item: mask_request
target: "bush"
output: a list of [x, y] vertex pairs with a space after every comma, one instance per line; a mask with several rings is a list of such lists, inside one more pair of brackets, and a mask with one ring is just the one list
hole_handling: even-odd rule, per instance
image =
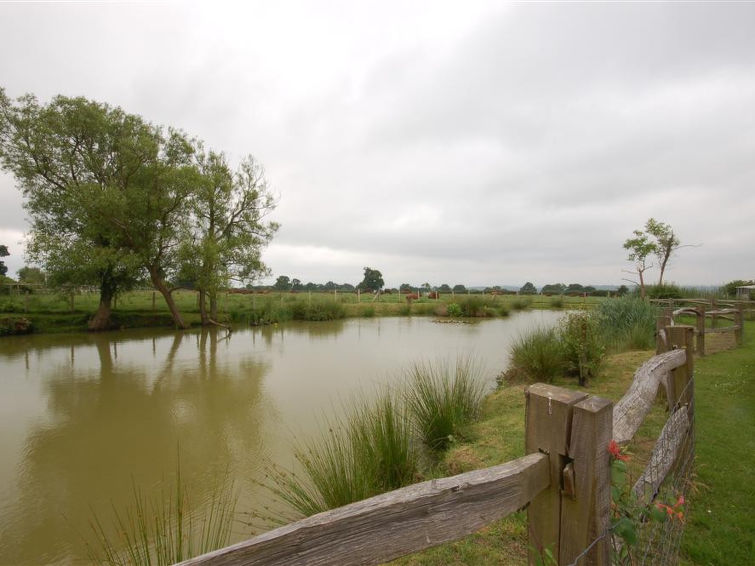
[[458, 359], [453, 366], [449, 363], [419, 363], [414, 365], [410, 372], [410, 381], [406, 395], [406, 401], [417, 431], [423, 442], [432, 450], [444, 450], [457, 438], [463, 435], [463, 429], [477, 417], [484, 393], [484, 384], [481, 379], [479, 367], [469, 359]]
[[585, 385], [588, 379], [595, 377], [600, 366], [605, 350], [601, 339], [600, 330], [597, 317], [585, 312], [577, 312], [568, 314], [561, 322], [559, 330], [568, 372], [578, 377], [580, 385]]
[[679, 287], [673, 284], [666, 284], [662, 285], [656, 285], [646, 286], [646, 297], [652, 299], [678, 299], [683, 297], [683, 293]]
[[5, 317], [0, 317], [0, 336], [30, 334], [33, 330], [33, 326], [30, 320], [24, 317], [15, 317], [7, 316]]
[[480, 296], [467, 296], [458, 302], [464, 317], [473, 317], [484, 316], [485, 299]]
[[564, 354], [561, 342], [555, 329], [539, 328], [517, 338], [512, 346], [511, 355], [512, 366], [515, 371], [522, 372], [533, 380], [551, 382], [558, 376], [563, 375], [565, 366]]
[[447, 315], [450, 317], [457, 318], [462, 316], [463, 314], [461, 307], [456, 303], [451, 303], [447, 305]]

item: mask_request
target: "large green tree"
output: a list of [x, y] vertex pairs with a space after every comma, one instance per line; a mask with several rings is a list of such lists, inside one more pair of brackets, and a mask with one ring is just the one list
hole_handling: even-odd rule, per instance
[[136, 262], [125, 258], [128, 254], [114, 245], [112, 230], [97, 221], [95, 203], [102, 201], [101, 194], [110, 186], [127, 187], [144, 162], [144, 146], [152, 142], [151, 129], [139, 119], [116, 109], [80, 98], [57, 97], [44, 106], [31, 95], [22, 96], [14, 104], [0, 88], [0, 165], [14, 174], [25, 197], [25, 207], [33, 224], [27, 252], [33, 261], [43, 266], [53, 283], [94, 284], [100, 288], [100, 305], [90, 322], [90, 328], [96, 330], [108, 328], [112, 301], [117, 292], [133, 283], [137, 275]]
[[275, 206], [274, 199], [268, 188], [263, 169], [252, 156], [245, 157], [233, 173], [224, 154], [210, 151], [206, 153], [200, 144], [194, 154], [200, 176], [196, 186], [189, 200], [192, 219], [182, 246], [182, 273], [192, 273], [194, 285], [199, 293], [199, 306], [203, 325], [217, 324], [217, 291], [232, 279], [245, 284], [268, 272], [260, 257], [261, 249], [271, 240], [278, 226], [275, 222], [266, 221], [266, 217]]
[[32, 221], [30, 256], [60, 283], [97, 283], [100, 288], [100, 307], [90, 323], [90, 329], [107, 328], [110, 315], [110, 305], [114, 295], [145, 275], [163, 296], [178, 327], [187, 327], [174, 301], [175, 281], [186, 255], [186, 238], [199, 261], [181, 272], [198, 279], [200, 289], [212, 293], [228, 277], [250, 278], [262, 268], [259, 248], [271, 238], [275, 225], [260, 221], [270, 204], [260, 167], [248, 159], [231, 175], [222, 155], [195, 151], [202, 146], [179, 131], [155, 126], [118, 108], [81, 98], [57, 97], [44, 106], [29, 94], [13, 102], [0, 89], [0, 164], [15, 175], [25, 195], [25, 205]]
[[380, 271], [369, 267], [364, 267], [364, 277], [357, 287], [362, 290], [368, 290], [374, 292], [380, 291], [384, 286], [384, 281]]
[[35, 285], [44, 285], [46, 280], [44, 272], [40, 268], [36, 267], [24, 266], [17, 271], [18, 279], [19, 283]]

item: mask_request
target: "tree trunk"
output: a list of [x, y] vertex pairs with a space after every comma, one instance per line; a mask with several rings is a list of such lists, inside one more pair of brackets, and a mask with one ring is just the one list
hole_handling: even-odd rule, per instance
[[202, 326], [207, 326], [211, 325], [210, 316], [207, 311], [207, 306], [206, 301], [207, 297], [207, 293], [204, 289], [200, 289], [198, 298], [199, 306], [201, 321]]
[[176, 305], [171, 292], [168, 288], [165, 282], [156, 270], [150, 269], [149, 271], [151, 280], [154, 286], [163, 296], [170, 311], [172, 317], [177, 328], [181, 329], [185, 329], [189, 327], [184, 321]]
[[100, 301], [97, 310], [92, 318], [88, 321], [88, 329], [91, 331], [99, 331], [108, 330], [111, 325], [110, 319], [112, 311], [112, 302], [115, 295], [117, 286], [108, 273], [102, 276], [100, 284]]
[[209, 293], [210, 301], [210, 316], [213, 320], [218, 321], [217, 311], [218, 313], [217, 298], [217, 292], [218, 291], [214, 290]]
[[640, 287], [640, 298], [644, 300], [646, 295], [645, 290], [643, 271], [639, 271]]

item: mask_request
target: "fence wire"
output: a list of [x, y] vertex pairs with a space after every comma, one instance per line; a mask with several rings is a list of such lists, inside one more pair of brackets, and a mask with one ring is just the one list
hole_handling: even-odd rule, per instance
[[[648, 506], [661, 502], [672, 507], [681, 495], [685, 501], [681, 509], [685, 517], [688, 515], [690, 486], [692, 477], [695, 453], [694, 400], [694, 376], [678, 396], [679, 400], [669, 413], [668, 423], [677, 411], [687, 411], [689, 418], [689, 426], [683, 437], [674, 463], [658, 489], [648, 501]], [[638, 542], [629, 549], [629, 557], [627, 564], [642, 566], [664, 566], [677, 563], [684, 526], [684, 520], [676, 517], [667, 517], [665, 521], [655, 521], [645, 514], [637, 526]], [[593, 540], [568, 566], [579, 566], [587, 563], [584, 559], [598, 542], [611, 537], [612, 552], [616, 553], [624, 542], [610, 529]], [[658, 437], [654, 452], [668, 453], [673, 450], [671, 442], [675, 438], [673, 434]], [[641, 476], [656, 477], [663, 472], [660, 461], [652, 458]]]
[[[684, 496], [685, 503], [680, 509], [686, 517], [690, 503], [689, 494], [693, 470], [695, 451], [695, 417], [694, 378], [692, 378], [678, 397], [679, 401], [673, 408], [672, 415], [677, 411], [686, 410], [689, 417], [689, 427], [682, 441], [675, 463], [654, 498], [654, 502], [661, 502], [672, 506], [679, 496]], [[673, 516], [664, 521], [646, 520], [639, 527], [639, 542], [633, 550], [633, 563], [641, 566], [678, 564], [678, 557], [684, 526], [684, 519]], [[672, 449], [667, 445], [672, 438], [658, 438], [661, 445], [656, 448], [665, 451]]]

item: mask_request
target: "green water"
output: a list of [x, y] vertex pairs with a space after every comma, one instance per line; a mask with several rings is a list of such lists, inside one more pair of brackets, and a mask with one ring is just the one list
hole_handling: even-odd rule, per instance
[[245, 512], [262, 512], [262, 505], [276, 505], [258, 485], [267, 462], [292, 467], [292, 439], [318, 433], [324, 415], [339, 411], [342, 402], [359, 395], [370, 395], [378, 385], [397, 382], [411, 362], [473, 354], [483, 362], [491, 388], [496, 375], [506, 366], [510, 341], [527, 328], [555, 323], [559, 313], [537, 311], [471, 324], [438, 324], [427, 318], [377, 318], [235, 330], [229, 337], [224, 330], [173, 332], [148, 330], [95, 334], [13, 337], [0, 339], [0, 565], [87, 563], [84, 540], [92, 538], [89, 523], [94, 513], [106, 520], [112, 513], [112, 505], [123, 509], [132, 499], [133, 484], [148, 494], [167, 489], [174, 479], [179, 452], [182, 478], [191, 496], [189, 505], [200, 506], [209, 498], [209, 490], [226, 473], [233, 481], [239, 494], [239, 520], [234, 526], [233, 541], [251, 536]]

